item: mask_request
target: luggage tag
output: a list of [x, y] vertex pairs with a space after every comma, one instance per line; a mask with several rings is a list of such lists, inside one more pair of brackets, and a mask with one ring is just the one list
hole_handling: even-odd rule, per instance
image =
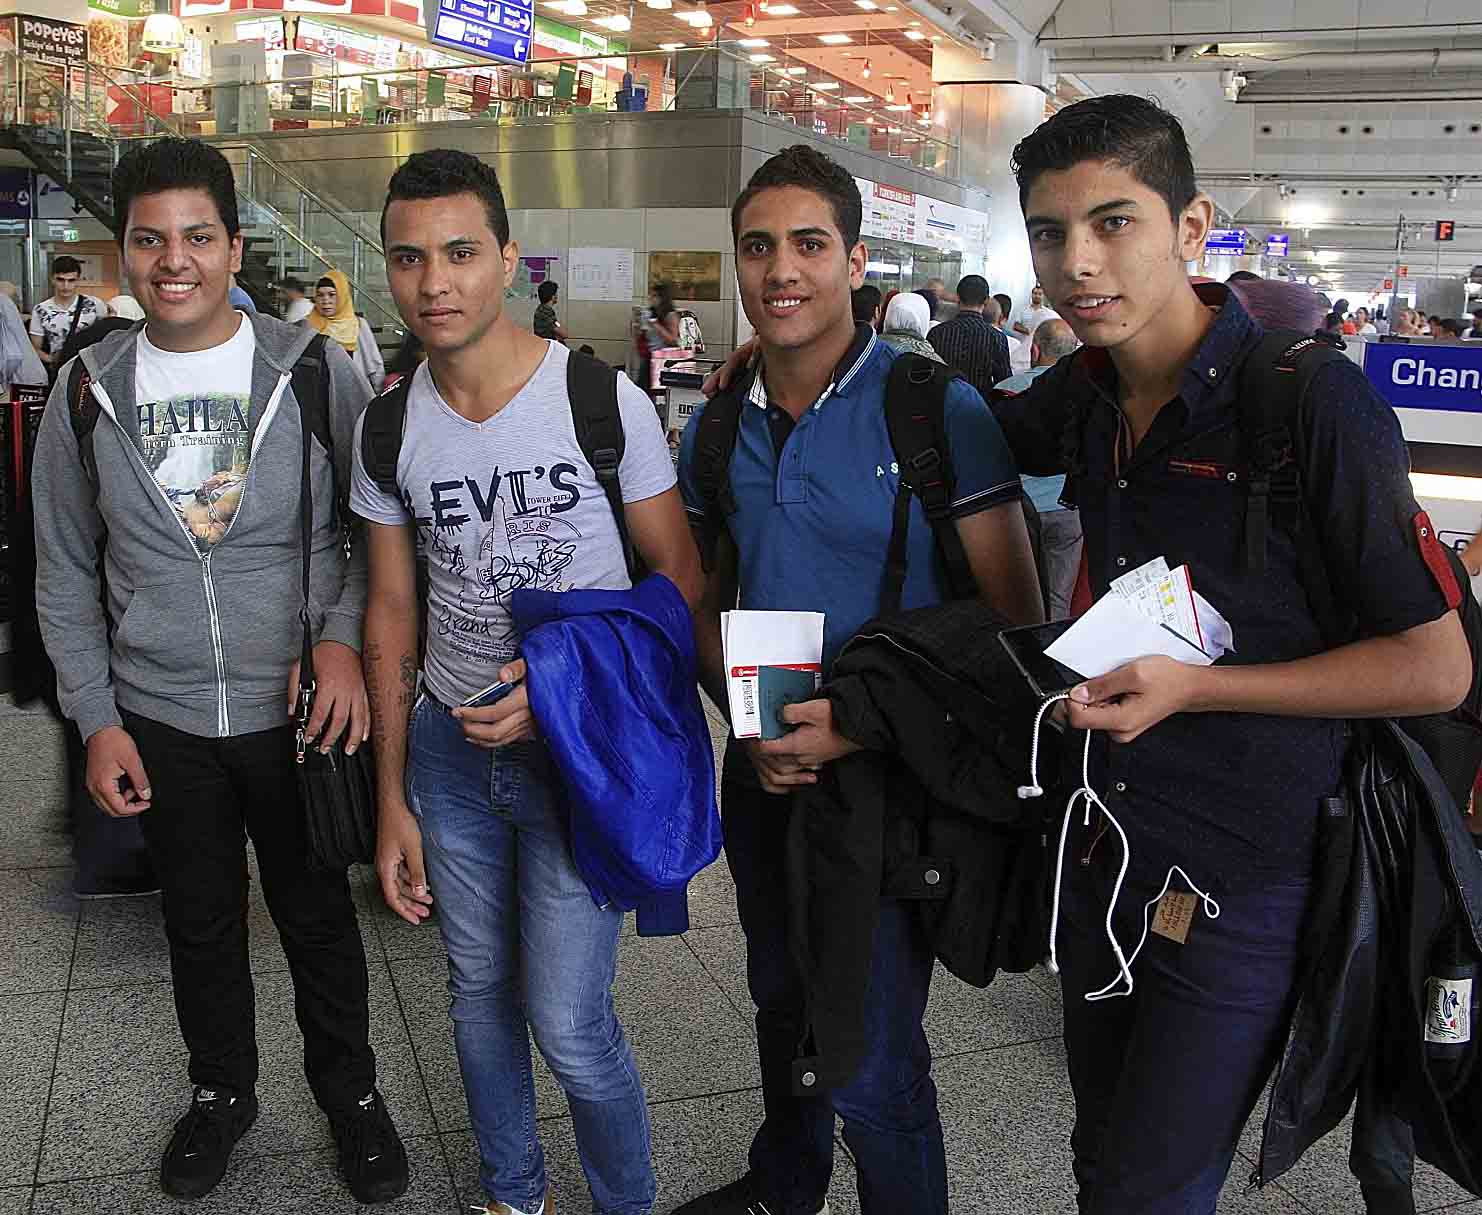
[[1195, 910], [1199, 902], [1199, 896], [1191, 892], [1170, 890], [1164, 893], [1159, 902], [1151, 924], [1151, 931], [1180, 945], [1186, 944], [1193, 921]]

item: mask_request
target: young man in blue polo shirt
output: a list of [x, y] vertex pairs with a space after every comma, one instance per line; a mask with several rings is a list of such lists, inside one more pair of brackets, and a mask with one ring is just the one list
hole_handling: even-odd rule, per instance
[[[1294, 421], [1305, 503], [1336, 602], [1354, 615], [1356, 640], [1332, 648], [1309, 605], [1294, 534], [1272, 517], [1263, 572], [1246, 565], [1246, 452], [1241, 399], [1242, 368], [1261, 332], [1235, 294], [1216, 284], [1192, 286], [1186, 272], [1213, 223], [1213, 203], [1198, 191], [1184, 133], [1175, 119], [1144, 98], [1107, 95], [1066, 107], [1019, 144], [1014, 157], [1035, 268], [1052, 304], [1086, 346], [998, 411], [1019, 462], [1030, 475], [1068, 473], [1085, 534], [1082, 607], [1120, 575], [1158, 557], [1191, 567], [1193, 586], [1230, 621], [1236, 650], [1210, 668], [1145, 657], [1073, 690], [1069, 724], [1093, 732], [1091, 783], [1124, 831], [1130, 868], [1110, 925], [1129, 952], [1143, 931], [1145, 908], [1168, 916], [1134, 960], [1128, 998], [1091, 999], [1105, 987], [1124, 991], [1106, 922], [1125, 846], [1103, 812], [1071, 819], [1059, 936], [1068, 1064], [1078, 1112], [1072, 1142], [1082, 1215], [1205, 1215], [1214, 1211], [1243, 1127], [1287, 1037], [1322, 801], [1340, 791], [1347, 719], [1443, 712], [1460, 702], [1469, 681], [1469, 652], [1455, 611], [1460, 592], [1409, 486], [1406, 450], [1394, 414], [1352, 363], [1339, 359], [1317, 370]], [[1195, 889], [1215, 897], [1214, 919]]]
[[[849, 174], [813, 148], [798, 145], [779, 153], [760, 168], [733, 208], [738, 286], [762, 359], [735, 387], [744, 400], [729, 476], [736, 507], [718, 546], [696, 622], [703, 683], [717, 704], [727, 704], [718, 613], [737, 604], [748, 609], [813, 610], [825, 613], [824, 665], [878, 609], [898, 480], [884, 413], [884, 388], [896, 355], [851, 314], [851, 289], [861, 286], [866, 260], [858, 189]], [[789, 709], [799, 728], [778, 742], [729, 743], [722, 794], [726, 847], [747, 942], [749, 988], [756, 1006], [765, 1118], [750, 1148], [750, 1169], [741, 1179], [680, 1208], [680, 1215], [812, 1215], [826, 1209], [836, 1111], [855, 1159], [863, 1215], [936, 1215], [947, 1210], [945, 1164], [928, 1048], [921, 1024], [934, 960], [909, 906], [894, 900], [883, 903], [871, 978], [874, 1038], [858, 1079], [818, 1099], [792, 1096], [791, 1069], [802, 1021], [802, 988], [788, 961], [783, 850], [791, 810], [789, 790], [816, 781], [821, 766], [857, 748], [834, 729], [827, 699]], [[1017, 474], [996, 423], [976, 391], [957, 380], [945, 400], [945, 426], [957, 475], [953, 511], [975, 580], [990, 604], [1011, 620], [1035, 621], [1041, 614], [1038, 586], [1021, 510]], [[947, 597], [927, 518], [913, 501], [904, 608], [932, 605]], [[681, 450], [681, 488], [692, 517], [706, 514], [696, 475], [699, 412], [688, 426]]]

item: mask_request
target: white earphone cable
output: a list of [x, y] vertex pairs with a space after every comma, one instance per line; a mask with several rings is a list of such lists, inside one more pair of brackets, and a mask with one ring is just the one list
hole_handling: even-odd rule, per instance
[[[1221, 911], [1216, 899], [1196, 886], [1182, 866], [1175, 865], [1170, 868], [1159, 894], [1145, 904], [1143, 915], [1143, 932], [1130, 957], [1124, 954], [1114, 930], [1114, 915], [1130, 865], [1130, 845], [1123, 827], [1091, 785], [1089, 771], [1091, 732], [1085, 731], [1082, 764], [1082, 784], [1070, 795], [1063, 815], [1056, 858], [1049, 946], [1049, 972], [1060, 974], [1057, 945], [1063, 886], [1065, 850], [1072, 818], [1079, 802], [1084, 802], [1083, 826], [1090, 828], [1092, 805], [1098, 808], [1118, 834], [1122, 845], [1121, 863], [1105, 916], [1105, 932], [1118, 963], [1118, 974], [1103, 989], [1085, 994], [1085, 999], [1092, 1002], [1130, 995], [1134, 989], [1134, 979], [1131, 968], [1146, 942], [1149, 930], [1149, 911], [1167, 894], [1175, 873], [1179, 874], [1201, 901], [1208, 919], [1217, 919]], [[1046, 698], [1037, 711], [1033, 729], [1030, 760], [1030, 783], [1016, 789], [1020, 799], [1043, 797], [1038, 775], [1040, 735], [1045, 716], [1056, 703], [1071, 698], [1068, 690]]]

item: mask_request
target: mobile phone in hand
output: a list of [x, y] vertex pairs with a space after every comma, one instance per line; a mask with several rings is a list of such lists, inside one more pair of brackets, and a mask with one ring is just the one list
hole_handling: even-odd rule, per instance
[[1042, 699], [1065, 691], [1085, 681], [1080, 675], [1047, 656], [1044, 651], [1074, 623], [1068, 620], [1003, 630], [999, 635], [1000, 642], [1017, 668], [1038, 697]]
[[496, 703], [512, 692], [517, 685], [501, 681], [490, 685], [472, 695], [463, 701], [461, 707], [476, 708], [488, 707]]

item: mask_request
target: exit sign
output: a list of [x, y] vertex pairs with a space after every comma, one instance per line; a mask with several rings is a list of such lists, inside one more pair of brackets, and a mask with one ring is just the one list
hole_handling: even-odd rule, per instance
[[67, 243], [74, 243], [80, 241], [80, 230], [76, 228], [68, 228], [63, 230], [62, 235], [62, 240]]
[[1383, 280], [1383, 291], [1394, 291], [1394, 280], [1391, 278], [1387, 278]]
[[1454, 240], [1455, 230], [1455, 220], [1437, 220], [1435, 227], [1435, 241], [1440, 242], [1450, 242]]
[[1400, 265], [1398, 268], [1398, 276], [1401, 278], [1408, 278], [1408, 265]]

